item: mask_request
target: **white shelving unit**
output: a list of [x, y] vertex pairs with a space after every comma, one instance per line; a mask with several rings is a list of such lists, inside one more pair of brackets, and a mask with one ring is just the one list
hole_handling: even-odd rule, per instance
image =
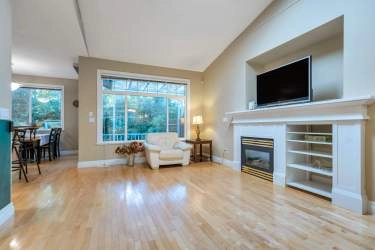
[[332, 198], [332, 172], [333, 166], [332, 161], [333, 157], [332, 142], [332, 124], [296, 124], [298, 125], [289, 124], [287, 132], [287, 164], [286, 169], [287, 185], [296, 188], [329, 198]]

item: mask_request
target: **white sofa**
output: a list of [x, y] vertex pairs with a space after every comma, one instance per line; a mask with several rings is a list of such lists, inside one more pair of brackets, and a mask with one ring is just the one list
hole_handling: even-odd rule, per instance
[[190, 160], [190, 150], [193, 149], [191, 145], [180, 141], [178, 138], [177, 133], [150, 133], [146, 135], [145, 146], [145, 151], [146, 159], [149, 165], [153, 169], [158, 169], [160, 165], [164, 165], [181, 164], [184, 166], [188, 165]]

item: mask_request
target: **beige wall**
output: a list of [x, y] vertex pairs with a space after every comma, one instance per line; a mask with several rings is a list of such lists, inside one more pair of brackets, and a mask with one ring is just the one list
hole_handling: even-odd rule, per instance
[[[375, 1], [369, 0], [356, 1], [352, 0], [343, 1], [335, 0], [328, 1], [320, 0], [287, 0], [283, 1], [275, 1], [212, 63], [204, 73], [204, 108], [205, 124], [204, 135], [214, 139], [214, 154], [232, 160], [232, 150], [233, 132], [231, 127], [226, 128], [222, 120], [225, 112], [245, 109], [248, 97], [246, 85], [246, 75], [253, 74], [246, 65], [247, 61], [267, 51], [277, 47], [295, 38], [340, 16], [344, 16], [344, 23], [342, 71], [342, 97], [348, 97], [375, 94], [375, 73], [373, 59], [375, 55], [375, 30], [372, 25], [375, 21], [375, 16], [373, 12], [375, 8]], [[374, 130], [375, 126], [371, 120], [367, 127], [367, 156], [366, 161], [367, 189], [370, 200], [375, 200], [375, 180], [373, 152]], [[371, 114], [375, 115], [375, 110], [371, 109]], [[334, 78], [340, 78], [341, 73]]]
[[143, 74], [189, 79], [191, 81], [190, 94], [190, 116], [201, 113], [202, 111], [202, 95], [203, 91], [202, 78], [202, 73], [197, 72], [173, 69], [136, 64], [93, 58], [83, 57], [79, 57], [79, 98], [80, 102], [79, 117], [79, 161], [91, 161], [116, 158], [116, 157], [113, 153], [116, 145], [97, 145], [97, 126], [96, 122], [93, 124], [88, 122], [89, 112], [93, 112], [96, 119], [97, 107], [97, 69]]
[[64, 130], [62, 134], [61, 141], [61, 150], [78, 150], [78, 109], [72, 105], [73, 101], [78, 99], [78, 80], [70, 79], [54, 78], [37, 76], [21, 75], [14, 74], [12, 77], [13, 81], [24, 83], [29, 83], [51, 85], [59, 85], [64, 87]]

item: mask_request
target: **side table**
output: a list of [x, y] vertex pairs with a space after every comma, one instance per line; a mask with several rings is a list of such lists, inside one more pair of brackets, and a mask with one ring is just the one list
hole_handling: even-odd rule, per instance
[[199, 160], [202, 161], [203, 161], [202, 147], [204, 144], [208, 144], [209, 146], [209, 159], [212, 163], [212, 140], [205, 139], [197, 140], [192, 139], [188, 139], [184, 141], [187, 143], [192, 144], [193, 148], [192, 157], [193, 158], [192, 161], [196, 162], [197, 160], [197, 156], [196, 145], [199, 145]]

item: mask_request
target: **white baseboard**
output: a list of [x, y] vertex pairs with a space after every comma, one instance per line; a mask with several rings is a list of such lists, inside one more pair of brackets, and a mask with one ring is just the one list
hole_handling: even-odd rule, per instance
[[375, 215], [375, 201], [368, 201], [368, 214]]
[[240, 167], [238, 167], [235, 161], [230, 160], [220, 157], [213, 155], [213, 162], [215, 162], [231, 168], [234, 170], [239, 171], [240, 171]]
[[14, 215], [14, 207], [12, 202], [10, 203], [6, 206], [4, 208], [0, 209], [0, 225], [1, 225]]
[[59, 153], [61, 153], [61, 156], [76, 155], [78, 155], [78, 150], [63, 150]]
[[[127, 158], [115, 158], [113, 159], [102, 160], [90, 161], [79, 161], [77, 165], [78, 168], [82, 168], [101, 167], [109, 167], [115, 165], [123, 165], [127, 164]], [[138, 164], [145, 163], [145, 157], [136, 157], [134, 162]]]

